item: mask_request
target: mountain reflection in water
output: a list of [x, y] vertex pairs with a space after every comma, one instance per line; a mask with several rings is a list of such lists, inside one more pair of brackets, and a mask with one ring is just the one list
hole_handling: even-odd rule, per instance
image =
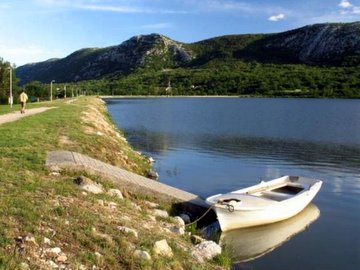
[[294, 217], [284, 221], [275, 223], [269, 225], [246, 228], [221, 233], [220, 243], [229, 249], [231, 256], [235, 263], [250, 261], [262, 256], [272, 251], [283, 244], [288, 241], [297, 234], [307, 229], [309, 225], [319, 218], [320, 214], [320, 210], [313, 204], [310, 204], [300, 213]]
[[[144, 128], [138, 129], [129, 129], [125, 131], [127, 137], [133, 146], [137, 149], [143, 149], [146, 153], [160, 154], [179, 149], [190, 149], [205, 153], [213, 153], [217, 156], [222, 156], [235, 158], [240, 157], [244, 157], [248, 159], [252, 157], [259, 159], [262, 156], [263, 161], [286, 160], [302, 166], [308, 165], [322, 167], [331, 166], [332, 168], [335, 166], [342, 170], [357, 170], [360, 166], [360, 147], [351, 147], [344, 145], [331, 145], [301, 141], [255, 137], [223, 136], [219, 136], [207, 134], [195, 135], [188, 136], [183, 134], [179, 135], [160, 132], [154, 132]], [[346, 155], [347, 159], [339, 158]]]

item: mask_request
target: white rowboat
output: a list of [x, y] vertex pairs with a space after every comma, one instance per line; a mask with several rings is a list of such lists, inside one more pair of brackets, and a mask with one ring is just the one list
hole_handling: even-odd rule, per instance
[[222, 231], [255, 226], [272, 223], [287, 219], [301, 212], [312, 200], [321, 188], [322, 181], [320, 180], [296, 176], [286, 176], [269, 181], [260, 183], [250, 187], [224, 194], [218, 194], [207, 198], [206, 202], [214, 208]]

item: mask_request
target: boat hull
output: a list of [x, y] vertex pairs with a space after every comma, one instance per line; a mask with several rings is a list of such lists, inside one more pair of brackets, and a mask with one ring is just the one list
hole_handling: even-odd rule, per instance
[[[237, 206], [232, 206], [215, 203], [213, 206], [216, 213], [222, 231], [227, 231], [235, 229], [256, 226], [272, 223], [284, 220], [294, 216], [303, 210], [314, 198], [320, 189], [322, 182], [318, 180], [307, 189], [300, 193], [287, 199], [280, 201], [274, 201], [262, 199], [252, 195], [244, 194], [240, 192], [236, 193], [230, 193], [232, 197], [237, 197], [240, 201], [244, 201], [244, 203]], [[246, 200], [249, 198], [254, 200], [254, 198], [259, 200], [259, 204], [255, 201], [246, 205]], [[216, 195], [220, 198], [221, 198], [221, 195]], [[214, 201], [214, 195], [211, 199]]]

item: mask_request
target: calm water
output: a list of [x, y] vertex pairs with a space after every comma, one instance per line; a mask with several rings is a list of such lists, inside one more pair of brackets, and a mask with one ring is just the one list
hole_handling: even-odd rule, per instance
[[[257, 229], [235, 231], [229, 236], [223, 233], [222, 240], [231, 239], [237, 251], [233, 255], [235, 260], [242, 261], [236, 264], [235, 269], [276, 270], [287, 269], [360, 269], [360, 100], [278, 99], [202, 98], [160, 98], [158, 99], [129, 99], [107, 100], [109, 111], [114, 120], [125, 133], [130, 143], [137, 149], [153, 157], [156, 161], [154, 166], [160, 175], [160, 181], [206, 197], [213, 194], [231, 191], [257, 183], [260, 179], [267, 180], [289, 174], [323, 179], [324, 184], [313, 205], [301, 216], [286, 222]], [[244, 254], [254, 248], [253, 255]], [[262, 247], [253, 243], [264, 243]], [[258, 258], [251, 260], [251, 256]]]

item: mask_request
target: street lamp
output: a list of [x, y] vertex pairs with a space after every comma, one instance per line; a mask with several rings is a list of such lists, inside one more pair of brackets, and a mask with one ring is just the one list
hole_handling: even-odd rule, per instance
[[56, 80], [52, 80], [50, 84], [50, 101], [54, 100], [53, 99], [53, 93], [52, 88], [53, 86], [52, 85], [55, 81]]
[[9, 91], [10, 89], [9, 94], [9, 102], [11, 109], [13, 105], [13, 100], [12, 85], [12, 68], [10, 65], [8, 68], [10, 72], [10, 77], [9, 75], [10, 79], [9, 77], [10, 81], [10, 84], [9, 89], [10, 87]]

